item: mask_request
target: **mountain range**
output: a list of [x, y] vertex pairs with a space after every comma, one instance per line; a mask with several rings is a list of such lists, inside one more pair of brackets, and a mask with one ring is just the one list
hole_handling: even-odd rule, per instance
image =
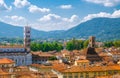
[[[51, 31], [47, 32], [33, 29], [31, 31], [32, 38], [47, 39], [51, 39], [49, 38], [56, 39], [69, 39], [74, 37], [75, 38], [83, 38], [87, 39], [90, 36], [97, 36], [95, 37], [99, 40], [111, 40], [120, 39], [120, 18], [94, 18], [94, 19], [78, 24], [80, 25], [75, 26], [72, 28], [67, 30]], [[0, 23], [0, 37], [6, 37], [8, 38], [19, 37], [23, 38], [23, 27], [17, 26], [15, 26], [1, 22]]]

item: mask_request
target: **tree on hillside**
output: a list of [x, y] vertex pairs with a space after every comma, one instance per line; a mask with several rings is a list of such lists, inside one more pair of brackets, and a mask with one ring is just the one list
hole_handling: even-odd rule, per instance
[[113, 42], [114, 46], [116, 47], [120, 47], [120, 40], [117, 40]]
[[75, 40], [74, 38], [68, 42], [67, 43], [66, 47], [68, 51], [69, 49], [70, 51], [73, 50], [79, 50], [83, 48], [84, 46], [83, 47], [84, 41], [80, 40]]
[[89, 40], [85, 40], [83, 44], [84, 48], [87, 48], [89, 43]]

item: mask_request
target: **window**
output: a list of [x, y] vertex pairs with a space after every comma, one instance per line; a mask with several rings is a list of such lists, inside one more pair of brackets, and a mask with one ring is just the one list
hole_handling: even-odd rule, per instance
[[83, 78], [83, 73], [81, 73], [80, 76], [80, 78]]
[[71, 75], [67, 78], [72, 78], [72, 75]]
[[108, 71], [108, 74], [112, 74], [112, 71]]
[[74, 78], [78, 78], [78, 75], [75, 75]]
[[119, 71], [114, 71], [114, 74], [117, 74], [118, 72]]
[[96, 72], [94, 72], [94, 77], [96, 77]]
[[6, 50], [9, 52], [9, 49]]
[[89, 74], [87, 72], [86, 74], [86, 78], [89, 78]]
[[74, 73], [74, 78], [78, 78], [78, 73]]
[[17, 64], [17, 59], [15, 60], [16, 62]]
[[67, 76], [63, 76], [63, 78], [67, 78]]
[[101, 72], [98, 72], [98, 76], [102, 75], [101, 74]]
[[24, 59], [22, 59], [22, 64], [24, 64]]

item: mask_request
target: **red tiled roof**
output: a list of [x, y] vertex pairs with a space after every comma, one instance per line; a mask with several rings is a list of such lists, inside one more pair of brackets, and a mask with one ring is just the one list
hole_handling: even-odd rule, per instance
[[0, 75], [6, 75], [10, 73], [4, 72], [0, 67]]
[[55, 66], [53, 69], [60, 72], [76, 72], [74, 73], [79, 72], [88, 72], [92, 71], [90, 72], [101, 71], [114, 70], [120, 70], [120, 66], [119, 65], [105, 66], [94, 66], [90, 67], [92, 66], [87, 67], [73, 66], [72, 66], [68, 68], [64, 66], [58, 65], [59, 66]]
[[42, 52], [32, 52], [33, 55], [44, 56], [50, 57], [54, 55], [48, 53]]
[[5, 64], [14, 63], [14, 61], [10, 59], [6, 58], [2, 58], [1, 60], [0, 58], [0, 64]]
[[75, 62], [89, 62], [89, 60], [78, 60]]

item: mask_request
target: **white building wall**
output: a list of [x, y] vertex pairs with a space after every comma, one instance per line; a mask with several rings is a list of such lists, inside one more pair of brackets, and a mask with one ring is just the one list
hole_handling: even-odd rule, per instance
[[28, 65], [32, 64], [32, 54], [30, 52], [28, 55], [27, 53], [26, 60], [26, 65]]
[[8, 58], [14, 60], [16, 62], [16, 66], [27, 65], [33, 64], [32, 63], [32, 57], [30, 53], [29, 54], [25, 54], [19, 55], [20, 54], [14, 55], [16, 54], [9, 55], [9, 52], [8, 54], [0, 55], [0, 58]]
[[24, 52], [25, 50], [25, 48], [0, 48], [0, 52], [12, 52], [10, 51], [17, 52]]

